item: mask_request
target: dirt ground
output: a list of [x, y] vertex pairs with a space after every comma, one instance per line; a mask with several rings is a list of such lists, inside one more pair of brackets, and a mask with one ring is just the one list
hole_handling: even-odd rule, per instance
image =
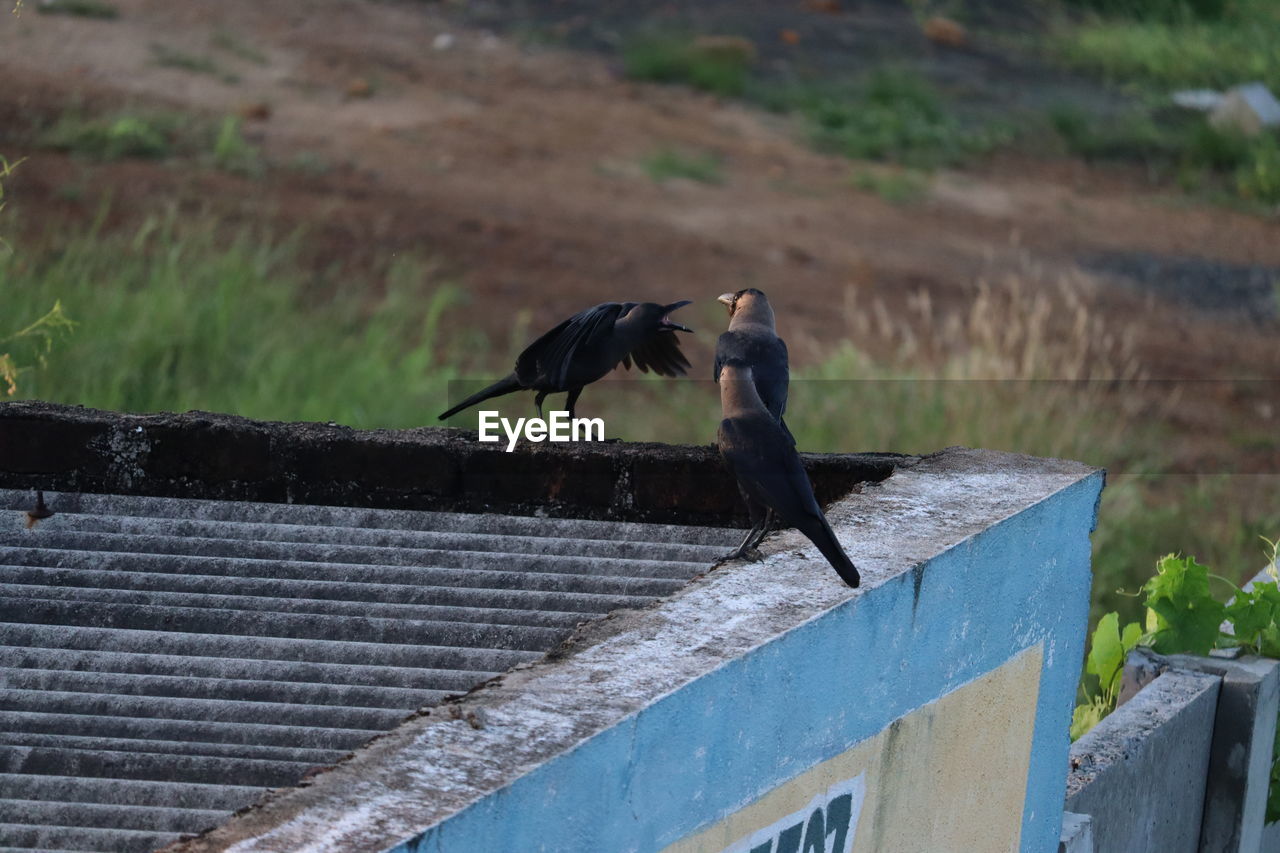
[[[1280, 221], [1186, 200], [1132, 171], [1094, 168], [1058, 157], [1007, 154], [933, 177], [923, 201], [895, 205], [853, 185], [851, 162], [812, 152], [789, 120], [684, 89], [629, 83], [603, 56], [529, 44], [508, 30], [501, 36], [432, 3], [319, 0], [198, 3], [116, 0], [119, 18], [105, 21], [36, 13], [30, 0], [21, 14], [0, 21], [0, 154], [29, 158], [12, 180], [9, 195], [28, 229], [90, 218], [109, 192], [115, 223], [170, 202], [252, 221], [307, 225], [314, 262], [358, 268], [404, 250], [432, 258], [470, 294], [454, 321], [504, 336], [515, 308], [530, 308], [533, 330], [603, 299], [711, 300], [719, 293], [753, 285], [768, 291], [800, 365], [851, 333], [850, 292], [864, 308], [880, 299], [892, 314], [908, 316], [911, 296], [927, 291], [937, 318], [967, 310], [979, 281], [1016, 277], [1031, 288], [1077, 287], [1118, 332], [1133, 336], [1142, 371], [1148, 377], [1280, 379], [1280, 345], [1275, 314], [1244, 319], [1232, 298], [1180, 300], [1185, 288], [1140, 287], [1126, 270], [1155, 257], [1156, 277], [1180, 258], [1240, 267], [1256, 277], [1280, 269]], [[240, 112], [270, 167], [261, 179], [245, 179], [203, 168], [131, 159], [94, 165], [32, 146], [29, 129], [51, 121], [72, 103], [93, 110], [163, 105], [217, 116]], [[724, 163], [723, 183], [653, 182], [640, 166], [644, 158], [666, 148], [716, 154]], [[155, 46], [210, 57], [235, 79], [156, 64]], [[1276, 418], [1280, 411], [1225, 393], [1233, 418]], [[301, 154], [330, 168], [307, 171], [290, 167]]]

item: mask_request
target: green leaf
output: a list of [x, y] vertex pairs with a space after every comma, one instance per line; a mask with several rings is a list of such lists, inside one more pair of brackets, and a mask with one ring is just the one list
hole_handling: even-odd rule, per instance
[[1108, 703], [1100, 697], [1093, 697], [1078, 704], [1073, 712], [1073, 717], [1070, 729], [1070, 737], [1072, 741], [1077, 740], [1100, 722], [1111, 710]]
[[1162, 653], [1185, 653], [1205, 655], [1213, 648], [1220, 634], [1220, 626], [1226, 615], [1226, 607], [1209, 594], [1208, 569], [1190, 557], [1182, 558], [1169, 554], [1157, 563], [1158, 574], [1145, 584], [1148, 628], [1152, 649]]
[[1086, 663], [1086, 671], [1098, 677], [1101, 688], [1105, 691], [1115, 671], [1123, 663], [1117, 613], [1113, 612], [1105, 615], [1101, 618], [1092, 636], [1090, 651]]
[[1128, 623], [1122, 631], [1121, 641], [1126, 657], [1129, 652], [1136, 648], [1141, 640], [1143, 632], [1141, 626], [1137, 623]]
[[1273, 658], [1280, 658], [1280, 625], [1272, 624], [1259, 634], [1258, 654], [1264, 657]]
[[1253, 653], [1275, 658], [1280, 650], [1280, 591], [1274, 581], [1254, 583], [1252, 590], [1239, 592], [1225, 610], [1227, 618], [1232, 625], [1237, 644]]
[[1103, 716], [1113, 703], [1122, 678], [1124, 662], [1128, 654], [1138, 644], [1143, 632], [1137, 623], [1128, 623], [1121, 632], [1117, 613], [1111, 612], [1102, 617], [1092, 635], [1090, 651], [1086, 663], [1086, 672], [1098, 677], [1100, 697], [1105, 703]]
[[1110, 699], [1118, 688], [1127, 652], [1134, 647], [1141, 632], [1136, 624], [1127, 625], [1122, 636], [1118, 622], [1118, 615], [1113, 612], [1102, 617], [1093, 633], [1090, 652], [1086, 664], [1086, 671], [1098, 677], [1100, 691], [1103, 697]]

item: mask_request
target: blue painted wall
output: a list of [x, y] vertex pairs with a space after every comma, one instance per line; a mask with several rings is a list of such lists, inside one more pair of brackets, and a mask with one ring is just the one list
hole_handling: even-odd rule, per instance
[[1100, 473], [1079, 482], [890, 581], [870, 595], [855, 598], [671, 694], [419, 836], [392, 849], [399, 853], [491, 853], [523, 851], [658, 851], [750, 803], [792, 777], [870, 737], [909, 712], [998, 667], [1023, 650], [1043, 641], [1044, 658], [1022, 827], [1022, 853], [1052, 853], [1058, 844], [1065, 782], [1069, 724], [1083, 651], [1090, 587], [1090, 543], [1102, 481]]

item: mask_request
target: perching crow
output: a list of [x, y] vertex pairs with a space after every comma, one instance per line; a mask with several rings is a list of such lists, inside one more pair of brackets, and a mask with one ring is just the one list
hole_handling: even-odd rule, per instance
[[[720, 336], [717, 342], [714, 379], [719, 382], [722, 364], [731, 359], [738, 359], [752, 368], [755, 387], [765, 407], [779, 424], [786, 437], [794, 445], [796, 441], [782, 417], [786, 407], [789, 387], [788, 351], [785, 342], [776, 334], [774, 312], [764, 293], [756, 288], [747, 288], [734, 293], [724, 293], [716, 300], [727, 306], [730, 319], [729, 329]], [[753, 524], [759, 528], [755, 540], [757, 544], [774, 526], [773, 510], [759, 508], [743, 490], [743, 497], [752, 515]], [[756, 510], [764, 514], [761, 519], [756, 517]]]
[[717, 342], [714, 373], [714, 380], [719, 381], [722, 365], [730, 359], [739, 359], [752, 368], [756, 389], [765, 407], [779, 423], [787, 437], [794, 443], [794, 439], [782, 418], [787, 402], [789, 378], [788, 353], [785, 342], [776, 334], [774, 313], [764, 293], [753, 287], [733, 293], [724, 293], [717, 300], [727, 306], [730, 318], [728, 330], [721, 334]]
[[566, 405], [570, 418], [574, 417], [575, 405], [584, 387], [604, 376], [620, 363], [629, 369], [633, 361], [642, 373], [651, 370], [659, 376], [683, 376], [690, 365], [680, 349], [675, 331], [692, 332], [689, 328], [672, 321], [668, 315], [691, 302], [683, 300], [665, 306], [654, 303], [604, 303], [578, 313], [541, 336], [521, 353], [511, 374], [464, 400], [438, 417], [444, 420], [460, 411], [490, 398], [525, 389], [536, 391], [535, 404], [540, 418], [542, 402], [549, 393], [568, 391]]
[[759, 544], [769, 529], [770, 513], [786, 525], [795, 527], [814, 543], [844, 581], [851, 587], [859, 586], [860, 574], [834, 535], [817, 502], [810, 482], [793, 443], [767, 409], [757, 390], [758, 385], [750, 365], [738, 359], [730, 359], [721, 364], [720, 387], [723, 418], [718, 429], [718, 445], [720, 453], [746, 499], [753, 526], [739, 547], [729, 558], [739, 558]]

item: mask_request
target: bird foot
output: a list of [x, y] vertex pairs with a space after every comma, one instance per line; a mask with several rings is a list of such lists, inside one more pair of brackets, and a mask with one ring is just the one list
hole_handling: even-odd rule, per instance
[[726, 554], [720, 561], [726, 561], [743, 560], [751, 562], [758, 562], [762, 560], [763, 556], [757, 548], [740, 548]]

